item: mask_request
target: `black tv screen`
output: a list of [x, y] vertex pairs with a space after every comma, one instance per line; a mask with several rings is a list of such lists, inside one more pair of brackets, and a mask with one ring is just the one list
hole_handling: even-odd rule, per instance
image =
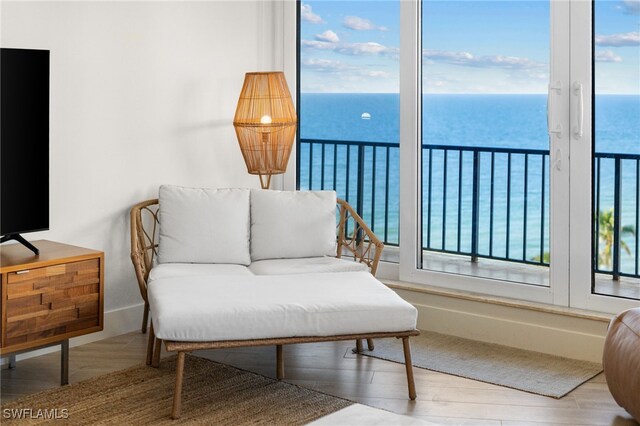
[[49, 228], [49, 51], [1, 48], [0, 61], [0, 235], [5, 235], [45, 230]]

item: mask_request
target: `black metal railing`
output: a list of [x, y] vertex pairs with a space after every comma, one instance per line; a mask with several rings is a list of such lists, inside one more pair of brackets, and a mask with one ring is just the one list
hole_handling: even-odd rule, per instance
[[[422, 245], [424, 250], [468, 256], [474, 261], [483, 258], [545, 266], [549, 264], [549, 150], [439, 145], [426, 145], [422, 145]], [[370, 142], [302, 139], [300, 143], [300, 189], [333, 189], [350, 203], [387, 245], [399, 245], [399, 144]], [[594, 252], [596, 273], [638, 277], [640, 252], [637, 234], [640, 211], [640, 155], [596, 153], [594, 163]]]
[[548, 265], [548, 219], [549, 194], [547, 174], [549, 154], [546, 150], [438, 145], [423, 145], [423, 195], [426, 199], [422, 213], [424, 225], [423, 246], [425, 250], [454, 254], [469, 255], [474, 262], [479, 258], [485, 258], [540, 265]]
[[387, 245], [399, 245], [399, 169], [397, 165], [399, 158], [399, 143], [379, 143], [351, 141], [316, 140], [302, 139], [300, 143], [300, 189], [335, 189], [339, 197], [354, 205], [357, 212]]
[[640, 258], [638, 229], [640, 224], [640, 155], [636, 154], [602, 153], [596, 153], [594, 160], [594, 234], [594, 262], [596, 273], [611, 274], [616, 281], [620, 276], [639, 277], [639, 262]]

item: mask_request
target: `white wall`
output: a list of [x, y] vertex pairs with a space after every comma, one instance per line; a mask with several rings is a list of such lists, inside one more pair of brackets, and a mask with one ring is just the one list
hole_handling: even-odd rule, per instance
[[106, 256], [105, 311], [111, 311], [141, 303], [129, 255], [128, 211], [135, 202], [156, 197], [158, 184], [169, 183], [193, 186], [228, 187], [257, 187], [258, 179], [247, 174], [232, 126], [233, 115], [245, 72], [274, 66], [275, 62], [265, 50], [263, 33], [271, 24], [263, 20], [266, 4], [258, 1], [198, 2], [2, 2], [0, 6], [0, 46], [5, 47], [50, 49], [51, 53], [50, 231], [25, 235], [29, 240], [48, 239], [103, 250]]

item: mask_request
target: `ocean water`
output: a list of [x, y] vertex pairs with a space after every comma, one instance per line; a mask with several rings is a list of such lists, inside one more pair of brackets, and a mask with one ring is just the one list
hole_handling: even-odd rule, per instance
[[[546, 154], [479, 153], [477, 159], [479, 178], [478, 250], [480, 254], [519, 260], [532, 260], [548, 251], [549, 239], [549, 145], [546, 127], [546, 95], [425, 95], [423, 99], [423, 143], [429, 145], [544, 150]], [[360, 153], [363, 159], [363, 217], [389, 244], [399, 244], [399, 148], [380, 145], [384, 143], [397, 144], [399, 139], [399, 96], [395, 94], [301, 94], [300, 127], [302, 139], [370, 142]], [[444, 149], [423, 149], [423, 246], [430, 249], [467, 253], [471, 251], [473, 152], [456, 149]], [[300, 188], [317, 189], [335, 187], [339, 196], [356, 205], [358, 197], [358, 146], [305, 144], [300, 149]], [[618, 153], [640, 155], [640, 96], [597, 95], [595, 105], [595, 147], [597, 153]], [[637, 160], [621, 160], [622, 224], [635, 227], [637, 200], [639, 196]], [[614, 159], [601, 159], [600, 165], [599, 211], [607, 211], [613, 207]], [[637, 237], [627, 234], [623, 239], [630, 251], [621, 250], [622, 272], [635, 273]], [[360, 118], [365, 112], [370, 114], [370, 119]]]

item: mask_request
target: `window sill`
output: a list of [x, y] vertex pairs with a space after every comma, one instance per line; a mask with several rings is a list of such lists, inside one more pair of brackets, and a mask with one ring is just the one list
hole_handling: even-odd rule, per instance
[[513, 299], [482, 294], [465, 291], [401, 281], [388, 279], [382, 279], [380, 280], [392, 289], [408, 291], [425, 294], [435, 295], [470, 301], [490, 304], [532, 311], [559, 315], [608, 323], [612, 318], [611, 314], [574, 308], [557, 306], [546, 304]]

